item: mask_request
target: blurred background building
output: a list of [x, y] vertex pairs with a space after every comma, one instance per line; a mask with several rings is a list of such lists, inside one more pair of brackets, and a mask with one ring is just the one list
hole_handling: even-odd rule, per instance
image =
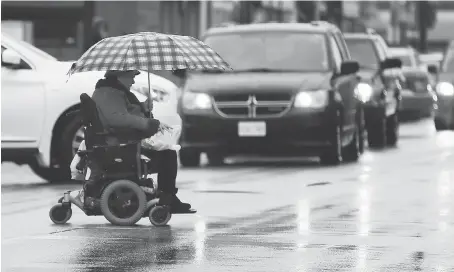
[[[450, 39], [454, 39], [454, 32], [449, 30], [454, 24], [454, 1], [297, 1], [242, 1], [227, 0], [223, 1], [2, 1], [2, 32], [7, 32], [18, 38], [29, 42], [63, 60], [77, 59], [83, 51], [102, 37], [119, 35], [141, 31], [153, 31], [194, 36], [200, 38], [208, 28], [230, 24], [242, 24], [266, 22], [308, 22], [312, 20], [325, 20], [335, 23], [344, 31], [363, 31], [367, 28], [373, 28], [385, 38], [391, 45], [412, 45], [425, 51], [442, 50]], [[421, 24], [427, 32], [421, 30]]]

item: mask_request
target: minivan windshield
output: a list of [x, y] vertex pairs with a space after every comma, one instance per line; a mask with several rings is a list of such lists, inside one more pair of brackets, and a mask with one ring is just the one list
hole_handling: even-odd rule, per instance
[[350, 52], [352, 60], [358, 61], [360, 68], [373, 69], [378, 69], [380, 61], [374, 47], [373, 41], [366, 39], [362, 39], [346, 38], [346, 43]]
[[279, 32], [251, 32], [220, 34], [209, 36], [204, 41], [230, 64], [234, 71], [324, 71], [328, 71], [330, 67], [325, 35], [318, 33], [292, 32]]
[[56, 61], [57, 59], [51, 55], [44, 51], [34, 46], [27, 42], [20, 40], [14, 38], [7, 34], [2, 33], [2, 39], [6, 38], [7, 43], [7, 47], [11, 47], [14, 50], [22, 53], [27, 56], [32, 56], [48, 61]]
[[57, 60], [56, 58], [44, 51], [24, 41], [16, 41], [22, 46], [28, 50], [33, 52], [33, 54], [38, 55], [42, 58], [48, 60], [53, 60], [51, 61]]

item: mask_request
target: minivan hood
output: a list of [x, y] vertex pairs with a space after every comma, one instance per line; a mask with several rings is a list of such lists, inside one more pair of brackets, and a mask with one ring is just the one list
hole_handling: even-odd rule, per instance
[[307, 90], [330, 89], [330, 83], [331, 73], [309, 72], [249, 72], [239, 73], [231, 72], [233, 73], [211, 74], [192, 74], [187, 81], [187, 89], [196, 92], [204, 92], [214, 94], [227, 92], [232, 93], [242, 93], [250, 91], [257, 92], [272, 92], [281, 91], [295, 93], [303, 89]]

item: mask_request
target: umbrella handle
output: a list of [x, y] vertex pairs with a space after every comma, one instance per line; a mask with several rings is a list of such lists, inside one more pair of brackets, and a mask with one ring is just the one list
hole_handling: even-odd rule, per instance
[[148, 107], [149, 112], [150, 116], [151, 119], [152, 113], [152, 104], [153, 102], [151, 92], [150, 75], [149, 68], [148, 66], [147, 72], [148, 86], [149, 90]]

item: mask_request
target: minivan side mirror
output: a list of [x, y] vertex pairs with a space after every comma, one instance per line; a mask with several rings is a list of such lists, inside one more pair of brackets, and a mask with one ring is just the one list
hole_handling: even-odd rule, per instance
[[402, 61], [400, 59], [396, 58], [388, 58], [381, 62], [381, 70], [396, 68], [401, 68], [402, 66]]
[[429, 65], [427, 69], [429, 73], [433, 74], [437, 74], [438, 72], [438, 68], [437, 66], [432, 64], [433, 65]]
[[2, 64], [6, 64], [8, 66], [16, 67], [20, 65], [21, 63], [21, 57], [14, 51], [10, 49], [5, 49], [2, 53], [1, 59], [2, 63]]
[[346, 61], [342, 62], [341, 67], [341, 72], [340, 70], [341, 75], [347, 75], [357, 73], [359, 70], [359, 63], [356, 61], [348, 60], [350, 61]]

